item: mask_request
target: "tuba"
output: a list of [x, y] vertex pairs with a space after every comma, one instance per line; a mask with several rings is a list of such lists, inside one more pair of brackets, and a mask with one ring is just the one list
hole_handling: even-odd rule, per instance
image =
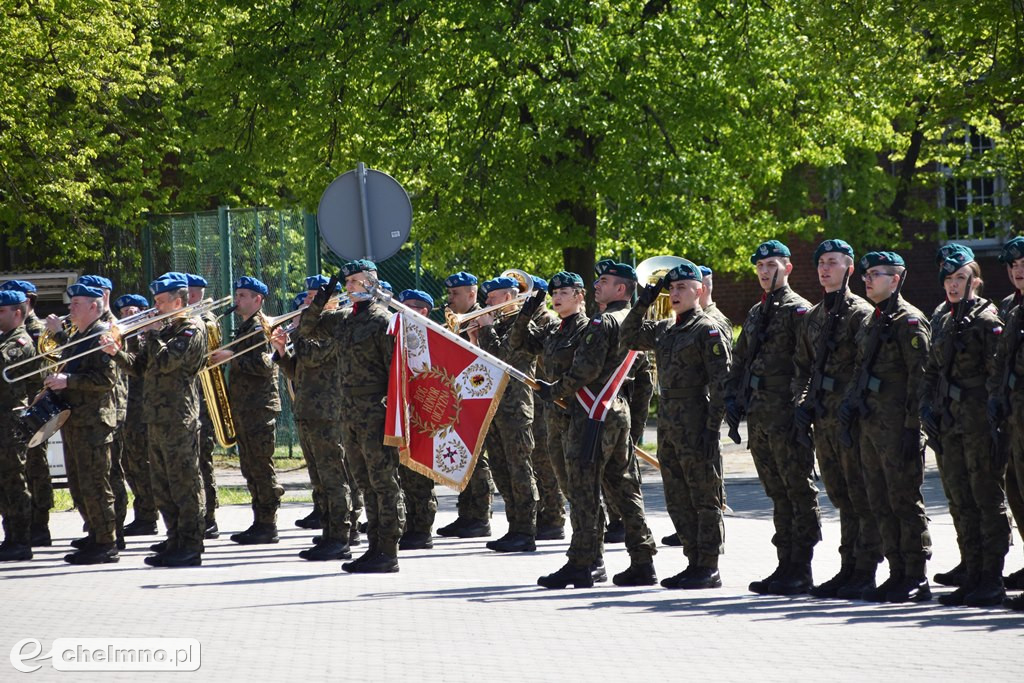
[[[213, 368], [205, 367], [200, 371], [199, 377], [209, 416], [214, 428], [215, 437], [219, 445], [226, 449], [230, 448], [235, 445], [237, 438], [229, 401], [223, 368], [218, 366]], [[219, 322], [208, 318], [202, 318], [206, 328], [209, 353], [215, 350], [221, 346], [221, 332]]]
[[[655, 284], [671, 270], [686, 260], [682, 258], [669, 255], [663, 255], [646, 259], [636, 266], [637, 281], [642, 285]], [[672, 310], [669, 295], [666, 291], [662, 291], [648, 310], [646, 318], [655, 321], [673, 318], [674, 314]]]

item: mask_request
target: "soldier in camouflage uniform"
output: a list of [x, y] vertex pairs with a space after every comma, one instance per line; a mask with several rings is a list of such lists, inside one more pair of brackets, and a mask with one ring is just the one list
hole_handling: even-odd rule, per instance
[[340, 346], [340, 374], [346, 384], [341, 387], [340, 419], [343, 431], [343, 445], [348, 462], [365, 497], [367, 518], [368, 550], [360, 558], [343, 564], [342, 570], [352, 573], [389, 573], [399, 571], [397, 556], [398, 544], [405, 525], [405, 510], [398, 475], [399, 458], [397, 449], [383, 445], [388, 377], [394, 348], [393, 340], [387, 333], [390, 316], [384, 306], [367, 296], [367, 283], [376, 277], [376, 265], [366, 259], [346, 263], [341, 270], [347, 292], [354, 302], [352, 307], [334, 311], [323, 311], [336, 279], [320, 290], [300, 319], [299, 336], [306, 339], [334, 338]]
[[[489, 549], [499, 552], [531, 552], [535, 550], [536, 519], [538, 496], [536, 481], [530, 457], [535, 445], [532, 429], [534, 415], [532, 389], [522, 382], [510, 382], [505, 390], [486, 438], [489, 462], [495, 482], [504, 501], [509, 530], [505, 536], [487, 543]], [[508, 337], [516, 316], [506, 316], [497, 321], [493, 314], [484, 314], [475, 321], [477, 325], [471, 329], [471, 339], [476, 336], [479, 347], [529, 376], [536, 375], [535, 356], [524, 350], [512, 350]], [[487, 298], [486, 305], [512, 304], [519, 291], [516, 280], [510, 277], [497, 277], [481, 284]]]
[[811, 564], [814, 547], [821, 538], [817, 490], [812, 481], [813, 450], [792, 441], [793, 401], [796, 389], [794, 358], [797, 340], [810, 303], [789, 287], [788, 278], [793, 268], [788, 247], [776, 240], [761, 243], [750, 259], [756, 269], [759, 282], [764, 291], [761, 302], [750, 309], [735, 347], [726, 397], [726, 420], [734, 431], [744, 411], [747, 416], [748, 444], [762, 485], [773, 502], [775, 533], [772, 540], [777, 549], [778, 567], [764, 579], [752, 582], [749, 587], [754, 593], [788, 595], [806, 593], [813, 586]]
[[[892, 252], [871, 252], [860, 260], [868, 300], [875, 305], [875, 310], [860, 334], [855, 381], [847, 389], [839, 414], [843, 433], [859, 441], [863, 475], [870, 505], [881, 532], [883, 552], [889, 563], [890, 577], [876, 588], [865, 590], [861, 599], [876, 602], [930, 601], [931, 591], [924, 571], [931, 554], [931, 543], [921, 490], [923, 479], [924, 455], [920, 438], [919, 389], [930, 344], [930, 327], [923, 313], [905, 301], [897, 290], [906, 270], [902, 257]], [[877, 352], [871, 355], [873, 338], [880, 340]]]
[[[279, 326], [274, 332], [272, 343], [275, 349], [274, 359], [294, 385], [293, 411], [302, 449], [312, 476], [318, 485], [321, 510], [321, 526], [323, 532], [318, 543], [298, 554], [304, 559], [315, 561], [352, 558], [349, 547], [351, 502], [351, 493], [348, 485], [349, 475], [342, 443], [342, 430], [339, 416], [342, 412], [341, 388], [346, 379], [341, 373], [340, 357], [342, 350], [336, 339], [328, 337], [314, 339], [293, 335], [293, 349], [288, 353], [289, 332]], [[318, 275], [306, 278], [307, 291], [315, 291], [328, 284], [328, 278]]]
[[[32, 504], [31, 537], [32, 546], [51, 546], [52, 542], [48, 526], [49, 512], [54, 503], [52, 486], [47, 455], [47, 441], [27, 450], [26, 475]], [[0, 290], [20, 291], [26, 295], [27, 312], [24, 323], [27, 332], [32, 340], [33, 348], [38, 349], [39, 338], [45, 328], [44, 323], [35, 315], [34, 308], [37, 297], [37, 288], [33, 283], [21, 280], [11, 280], [0, 285]], [[42, 378], [38, 374], [29, 379], [29, 393], [33, 398], [42, 388]]]
[[873, 307], [850, 290], [847, 282], [854, 271], [854, 253], [849, 244], [839, 238], [822, 241], [814, 253], [819, 281], [825, 292], [824, 300], [812, 307], [806, 315], [802, 331], [797, 340], [796, 357], [796, 396], [795, 421], [798, 439], [806, 438], [813, 423], [813, 442], [826, 492], [839, 513], [841, 569], [835, 576], [810, 590], [812, 596], [824, 598], [840, 597], [859, 599], [864, 590], [875, 587], [875, 574], [882, 557], [881, 540], [877, 524], [872, 514], [863, 478], [858, 444], [845, 445], [841, 442], [838, 415], [845, 389], [854, 379], [858, 335], [873, 311]]
[[[400, 481], [404, 496], [406, 508], [406, 528], [399, 542], [399, 550], [410, 550], [429, 549], [433, 547], [432, 534], [437, 508], [437, 499], [434, 493], [434, 480], [407, 467], [403, 464], [399, 467]], [[408, 289], [402, 291], [398, 296], [399, 301], [424, 317], [428, 317], [434, 305], [433, 298], [422, 290]]]
[[[94, 352], [69, 362], [60, 371], [45, 378], [43, 387], [60, 393], [71, 407], [71, 413], [62, 428], [68, 482], [71, 493], [89, 530], [88, 535], [78, 551], [65, 556], [65, 561], [74, 564], [93, 564], [117, 562], [116, 527], [113, 492], [110, 485], [111, 449], [116, 421], [114, 393], [116, 370], [112, 358], [103, 352]], [[101, 289], [74, 283], [66, 292], [71, 297], [70, 320], [79, 330], [68, 340], [73, 344], [62, 354], [67, 358], [99, 345], [99, 334], [109, 328], [101, 319], [104, 313]]]
[[951, 308], [932, 331], [931, 348], [920, 389], [921, 421], [935, 452], [946, 490], [957, 503], [957, 515], [954, 519], [962, 559], [966, 568], [965, 576], [957, 590], [938, 599], [944, 605], [992, 606], [1000, 604], [1005, 596], [1002, 572], [1011, 532], [1004, 502], [1005, 463], [992, 457], [992, 440], [985, 409], [989, 393], [996, 391], [1001, 375], [996, 372], [996, 349], [1003, 327], [991, 302], [978, 298], [977, 293], [981, 285], [980, 268], [969, 250], [965, 249], [945, 259], [939, 274]]
[[[641, 444], [654, 392], [654, 384], [651, 364], [646, 354], [637, 354], [629, 376], [621, 391], [630, 408], [630, 439], [636, 448]], [[608, 518], [604, 539], [606, 544], [625, 542], [625, 527], [621, 515], [615, 508], [609, 496], [605, 496], [605, 506]], [[638, 460], [634, 460], [637, 469], [633, 476], [642, 482], [642, 478]]]
[[[18, 416], [33, 397], [29, 395], [29, 383], [27, 379], [16, 382], [0, 382], [0, 515], [3, 523], [4, 539], [0, 547], [0, 561], [18, 561], [32, 559], [32, 552], [30, 542], [31, 500], [26, 481], [26, 443], [18, 433]], [[2, 290], [0, 294], [0, 368], [35, 357], [35, 347], [24, 326], [24, 320], [27, 313], [27, 298], [22, 291]]]
[[[143, 378], [129, 372], [127, 377], [128, 391], [125, 421], [117, 433], [126, 479], [134, 495], [134, 520], [123, 528], [125, 536], [153, 535], [157, 533], [158, 512], [153, 492], [146, 427], [143, 417], [144, 395]], [[119, 297], [114, 303], [114, 309], [119, 318], [130, 316], [149, 308], [149, 302], [142, 296], [130, 294]], [[133, 335], [125, 341], [124, 347], [127, 352], [135, 354], [140, 353], [144, 335]]]
[[[199, 401], [196, 377], [205, 365], [208, 349], [205, 327], [201, 321], [185, 312], [147, 328], [139, 353], [119, 351], [118, 344], [111, 342], [104, 347], [126, 371], [144, 378], [143, 420], [146, 424], [154, 498], [163, 518], [168, 533], [164, 550], [145, 558], [146, 564], [159, 567], [200, 566], [204, 539], [204, 494], [199, 467]], [[188, 282], [184, 273], [171, 272], [163, 275], [150, 285], [157, 311], [162, 315], [181, 311], [188, 302]]]
[[[595, 287], [595, 301], [606, 306], [604, 313], [595, 316], [588, 325], [567, 372], [552, 384], [541, 383], [540, 397], [546, 400], [566, 400], [569, 406], [569, 425], [563, 434], [566, 480], [573, 533], [568, 553], [569, 562], [555, 573], [538, 578], [538, 584], [547, 588], [588, 587], [594, 584], [594, 573], [603, 557], [603, 530], [601, 504], [601, 489], [622, 515], [626, 529], [626, 544], [631, 560], [629, 568], [613, 577], [613, 583], [622, 586], [652, 585], [657, 582], [653, 562], [656, 546], [645, 520], [643, 501], [629, 430], [630, 420], [628, 404], [618, 393], [629, 364], [629, 354], [619, 346], [620, 326], [627, 313], [628, 303], [636, 288], [636, 272], [631, 266], [605, 259], [597, 264], [598, 281]], [[576, 396], [580, 390], [594, 401], [594, 411], [585, 410]]]
[[[1016, 236], [1005, 243], [999, 257], [1000, 261], [1006, 265], [1007, 275], [1015, 291], [1000, 302], [998, 313], [1001, 320], [1008, 322], [1012, 311], [1018, 307], [1024, 298], [1024, 237]], [[1003, 439], [999, 446], [1007, 451], [1003, 456], [1008, 462], [1005, 485], [1007, 501], [1019, 534], [1024, 526], [1024, 479], [1019, 478], [1010, 453], [1010, 439]], [[1006, 590], [1024, 590], [1024, 568], [1016, 570], [1003, 579]], [[1012, 431], [1018, 428], [1016, 424], [1004, 424], [1004, 428]], [[1008, 324], [1005, 329], [1010, 330]], [[937, 583], [939, 578], [936, 574]]]
[[[205, 504], [204, 519], [205, 529], [204, 536], [207, 540], [219, 538], [219, 528], [216, 521], [216, 510], [219, 506], [219, 501], [213, 455], [215, 443], [215, 431], [207, 406], [204, 392], [200, 389], [199, 394], [200, 409], [199, 464], [203, 483]], [[188, 302], [190, 306], [202, 302], [205, 298], [208, 281], [202, 276], [191, 273], [185, 273], [189, 286], [189, 297]], [[205, 311], [200, 318], [205, 322], [219, 325], [219, 318], [211, 311]]]
[[[699, 305], [702, 282], [701, 272], [695, 264], [684, 260], [656, 283], [641, 290], [637, 303], [623, 322], [620, 342], [628, 348], [655, 352], [660, 392], [658, 431], [658, 453], [666, 499], [675, 502], [670, 508], [677, 512], [672, 519], [689, 561], [684, 571], [661, 582], [664, 587], [678, 589], [700, 589], [720, 587], [722, 583], [718, 567], [719, 556], [724, 552], [723, 471], [719, 433], [724, 410], [724, 387], [730, 365], [729, 351], [716, 324], [704, 314]], [[655, 321], [643, 319], [663, 287], [667, 287], [675, 319]]]
[[[491, 536], [490, 521], [493, 483], [487, 452], [481, 451], [467, 487], [458, 496], [458, 518], [453, 522], [438, 529], [438, 535], [465, 538]], [[449, 276], [444, 282], [448, 295], [448, 306], [454, 313], [462, 315], [474, 312], [481, 308], [477, 300], [477, 277], [464, 271], [460, 271]], [[469, 339], [468, 334], [462, 332], [463, 339]]]
[[[273, 461], [277, 414], [282, 410], [277, 383], [277, 369], [272, 360], [269, 341], [252, 351], [238, 354], [229, 349], [219, 349], [210, 355], [211, 365], [230, 357], [229, 400], [236, 427], [240, 467], [252, 499], [254, 522], [247, 530], [232, 535], [230, 540], [244, 545], [278, 543], [277, 513], [284, 490], [277, 482]], [[236, 339], [253, 332], [259, 333], [250, 339], [257, 344], [267, 332], [261, 309], [268, 291], [264, 282], [249, 276], [243, 276], [234, 283], [236, 311], [243, 321], [235, 334]]]

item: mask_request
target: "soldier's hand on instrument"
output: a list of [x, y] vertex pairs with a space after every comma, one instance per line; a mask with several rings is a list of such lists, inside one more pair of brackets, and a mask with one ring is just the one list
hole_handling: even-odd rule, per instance
[[656, 283], [647, 285], [638, 291], [638, 304], [645, 307], [651, 306], [665, 286], [665, 282], [664, 278], [660, 278]]
[[335, 291], [340, 281], [337, 275], [333, 275], [327, 284], [320, 287], [317, 292], [312, 302], [312, 305], [317, 305], [322, 309], [326, 304], [328, 300]]
[[233, 351], [226, 349], [219, 349], [212, 352], [209, 357], [209, 361], [211, 365], [225, 361], [234, 355]]
[[55, 391], [59, 391], [67, 388], [68, 380], [68, 375], [63, 373], [57, 373], [59, 374], [49, 375], [44, 381], [44, 387]]
[[538, 288], [530, 298], [527, 298], [520, 311], [520, 316], [528, 319], [532, 317], [541, 306], [548, 293], [547, 292]]
[[45, 320], [45, 327], [51, 332], [55, 333], [61, 331], [63, 327], [63, 319], [51, 313]]
[[476, 327], [486, 327], [494, 325], [494, 317], [492, 313], [489, 313], [478, 316], [474, 321]]
[[286, 348], [288, 340], [288, 334], [284, 328], [279, 326], [273, 330], [271, 338], [271, 344], [279, 355], [283, 357], [286, 353]]
[[105, 334], [100, 337], [100, 344], [102, 351], [111, 356], [115, 356], [121, 347], [120, 341], [108, 335]]

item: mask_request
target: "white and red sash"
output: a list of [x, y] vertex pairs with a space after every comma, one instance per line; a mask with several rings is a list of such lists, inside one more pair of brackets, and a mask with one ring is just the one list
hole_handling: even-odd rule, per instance
[[575, 396], [590, 418], [597, 421], [604, 422], [607, 412], [611, 404], [625, 380], [629, 378], [629, 372], [639, 352], [631, 349], [596, 396], [589, 388], [585, 386], [578, 390]]

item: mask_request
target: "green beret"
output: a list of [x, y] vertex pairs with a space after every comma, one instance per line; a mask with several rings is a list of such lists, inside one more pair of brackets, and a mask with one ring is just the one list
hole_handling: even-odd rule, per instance
[[942, 285], [947, 277], [975, 260], [973, 250], [967, 249], [965, 250], [958, 250], [953, 252], [947, 257], [943, 261], [939, 269], [939, 284]]
[[750, 263], [755, 264], [760, 260], [773, 257], [790, 257], [791, 253], [789, 248], [778, 240], [768, 240], [760, 244], [750, 258]]
[[635, 281], [637, 280], [635, 269], [628, 264], [615, 262], [611, 259], [605, 259], [598, 262], [595, 266], [595, 271], [598, 276], [607, 275], [611, 275], [630, 280]]
[[813, 256], [813, 261], [815, 265], [822, 255], [828, 253], [840, 253], [850, 257], [851, 259], [854, 258], [854, 252], [852, 248], [846, 241], [839, 239], [830, 239], [822, 242], [816, 249]]
[[552, 291], [561, 288], [565, 288], [584, 289], [584, 285], [582, 277], [576, 273], [565, 271], [560, 271], [552, 277], [548, 284], [548, 288]]
[[689, 260], [684, 260], [669, 271], [665, 276], [665, 281], [666, 285], [676, 281], [693, 280], [691, 281], [702, 282], [702, 274], [700, 268]]
[[936, 255], [936, 264], [941, 267], [946, 259], [950, 258], [958, 254], [962, 254], [966, 255], [968, 261], [975, 260], [975, 255], [972, 249], [963, 245], [954, 243], [949, 243], [938, 248]]
[[865, 272], [872, 267], [879, 266], [892, 266], [901, 267], [905, 266], [904, 260], [899, 254], [889, 251], [872, 251], [862, 257], [859, 263], [860, 271]]
[[1016, 236], [1005, 243], [999, 257], [1000, 261], [1007, 264], [1012, 264], [1013, 261], [1024, 257], [1024, 237]]

